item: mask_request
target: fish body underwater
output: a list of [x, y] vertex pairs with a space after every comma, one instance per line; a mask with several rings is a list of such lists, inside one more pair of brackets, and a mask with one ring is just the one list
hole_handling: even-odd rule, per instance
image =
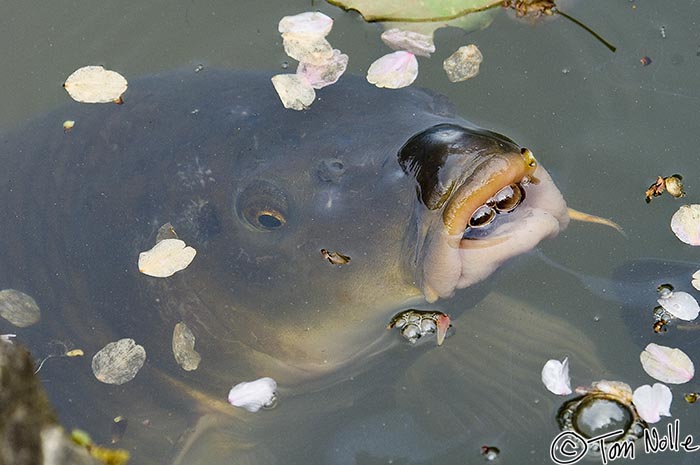
[[[340, 419], [365, 396], [384, 399], [387, 407], [412, 391], [420, 399], [451, 385], [426, 374], [437, 367], [456, 384], [473, 383], [473, 393], [514, 389], [513, 373], [525, 368], [512, 354], [535, 353], [525, 347], [540, 330], [562, 336], [552, 345], [594, 353], [561, 319], [539, 316], [525, 305], [501, 296], [469, 317], [478, 299], [462, 288], [477, 287], [508, 259], [533, 249], [543, 238], [554, 236], [568, 224], [566, 204], [548, 175], [530, 153], [506, 137], [479, 128], [456, 115], [444, 97], [416, 89], [393, 91], [374, 88], [359, 78], [347, 77], [325, 90], [307, 111], [284, 110], [265, 73], [207, 70], [200, 72], [173, 72], [132, 81], [122, 104], [87, 105], [72, 102], [20, 130], [2, 136], [0, 288], [18, 290], [33, 297], [43, 312], [39, 324], [21, 329], [0, 321], [0, 333], [14, 333], [39, 356], [51, 353], [53, 346], [84, 349], [84, 360], [50, 360], [40, 373], [66, 424], [89, 423], [96, 438], [108, 438], [111, 418], [121, 414], [132, 418], [123, 443], [134, 451], [136, 463], [218, 463], [275, 463], [342, 462], [349, 457], [375, 457], [377, 445], [347, 449], [357, 430], [346, 425], [327, 428], [318, 418]], [[457, 329], [442, 347], [402, 345], [398, 333], [384, 329], [395, 313], [412, 308], [448, 310]], [[133, 381], [120, 386], [104, 385], [92, 376], [88, 359], [108, 343], [128, 336], [146, 348], [147, 362]], [[159, 228], [167, 223], [198, 253], [188, 268], [166, 279], [139, 274], [138, 253], [154, 247]], [[279, 383], [280, 403], [274, 410], [251, 414], [225, 404], [226, 392], [235, 383], [270, 375]], [[192, 330], [201, 359], [198, 369], [186, 372], [176, 365], [171, 349], [172, 328], [181, 321]], [[470, 409], [491, 404], [476, 397], [458, 408], [439, 402], [448, 412], [440, 422], [425, 426], [438, 430], [471, 421]], [[410, 379], [411, 390], [378, 396], [359, 382], [380, 372], [387, 383]], [[513, 421], [514, 403], [503, 412], [492, 405], [493, 421], [484, 412], [474, 428], [492, 432]], [[343, 442], [335, 454], [299, 445], [312, 435], [322, 435], [325, 443]], [[512, 371], [508, 381], [479, 365], [496, 363], [506, 358]], [[323, 249], [350, 257], [347, 264], [332, 264], [319, 252]], [[484, 352], [477, 362], [467, 355], [471, 343]], [[386, 418], [414, 415], [418, 423], [425, 420], [418, 412], [402, 412]], [[551, 347], [538, 347], [533, 368]], [[489, 344], [465, 338], [473, 329]], [[390, 356], [395, 370], [384, 371], [381, 361]], [[449, 443], [455, 448], [474, 438], [469, 435]], [[61, 122], [74, 119], [74, 129], [64, 133]], [[313, 427], [302, 428], [295, 419], [306, 418]], [[400, 455], [388, 446], [383, 456]]]

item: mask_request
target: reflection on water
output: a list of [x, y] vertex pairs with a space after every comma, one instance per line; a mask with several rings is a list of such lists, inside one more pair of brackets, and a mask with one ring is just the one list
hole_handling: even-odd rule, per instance
[[[170, 354], [149, 357], [139, 376], [122, 386], [73, 385], [75, 373], [90, 372], [89, 359], [50, 358], [39, 373], [67, 423], [89, 429], [97, 441], [109, 443], [113, 418], [120, 414], [130, 419], [121, 444], [139, 458], [153, 453], [168, 457], [186, 444], [191, 446], [180, 464], [228, 454], [233, 443], [244, 449], [253, 463], [478, 463], [481, 445], [498, 446], [502, 463], [548, 463], [549, 441], [558, 433], [554, 416], [562, 400], [546, 392], [539, 379], [539, 370], [547, 359], [569, 357], [574, 386], [600, 379], [622, 380], [634, 387], [653, 383], [638, 363], [639, 350], [649, 342], [681, 347], [697, 362], [699, 353], [692, 338], [653, 334], [648, 313], [655, 305], [656, 272], [650, 273], [647, 303], [643, 279], [652, 263], [641, 258], [696, 261], [696, 251], [675, 239], [667, 224], [681, 202], [698, 202], [700, 185], [696, 178], [699, 51], [698, 2], [668, 5], [649, 1], [567, 2], [566, 11], [584, 21], [619, 48], [615, 55], [569, 23], [554, 17], [531, 25], [501, 13], [489, 28], [468, 35], [455, 29], [437, 32], [435, 57], [421, 60], [418, 84], [444, 93], [459, 106], [459, 112], [479, 125], [503, 133], [531, 149], [552, 174], [571, 206], [616, 220], [626, 230], [626, 237], [594, 225], [574, 224], [556, 239], [542, 244], [540, 251], [559, 267], [533, 254], [510, 263], [479, 291], [462, 291], [439, 308], [456, 317], [453, 333], [438, 350], [432, 340], [412, 348], [385, 334], [383, 343], [396, 345], [391, 351], [365, 361], [361, 369], [339, 374], [304, 389], [282, 390], [279, 407], [253, 415], [234, 410], [224, 403], [226, 392], [236, 380], [197, 378], [197, 370], [176, 380], [183, 384], [171, 389], [157, 366], [172, 362]], [[38, 12], [15, 0], [5, 2], [0, 38], [7, 48], [0, 79], [3, 84], [2, 128], [17, 126], [68, 99], [60, 85], [69, 73], [85, 64], [102, 64], [130, 78], [180, 67], [207, 67], [281, 69], [286, 59], [275, 27], [280, 16], [317, 8], [336, 19], [331, 42], [350, 56], [349, 72], [361, 75], [375, 58], [385, 53], [377, 27], [323, 3], [295, 2], [122, 2], [109, 7], [78, 1], [69, 6], [53, 3]], [[485, 56], [479, 77], [461, 84], [449, 84], [440, 63], [459, 46], [475, 42]], [[695, 380], [673, 387], [672, 417], [680, 419], [683, 434], [700, 435], [696, 407], [682, 401], [683, 393], [700, 390]], [[681, 201], [663, 196], [646, 205], [643, 191], [658, 175], [683, 174], [687, 197]], [[23, 333], [1, 321], [0, 333], [18, 333], [18, 338], [45, 341], [34, 349], [38, 359], [50, 354], [57, 344], [85, 340], [85, 334], [74, 334], [65, 342], [40, 327]], [[83, 263], [58, 271], [82, 293], [80, 285], [124, 289], [120, 275], [112, 283], [96, 282], [88, 276], [102, 264]], [[130, 314], [122, 296], [108, 293], [94, 306], [122, 308], [125, 316], [113, 332], [127, 338], [144, 317]], [[680, 453], [651, 456], [637, 455], [637, 463], [693, 463], [693, 455]], [[197, 390], [208, 385], [226, 386], [214, 399], [197, 398]], [[690, 292], [688, 275], [671, 274], [674, 287]], [[38, 268], [34, 283], [38, 288], [56, 277]], [[232, 335], [229, 351], [208, 357], [233, 358], [240, 352]], [[87, 310], [79, 327], [100, 327]], [[94, 397], [106, 402], [93, 410], [81, 408]], [[101, 347], [97, 342], [82, 348], [92, 355]], [[51, 295], [56, 307], [66, 303], [62, 295]], [[647, 55], [653, 61], [646, 67], [639, 60]], [[60, 199], [60, 193], [47, 188], [47, 195]], [[12, 275], [3, 262], [2, 279]], [[42, 309], [42, 319], [50, 318], [50, 308]], [[75, 410], [86, 412], [79, 418], [70, 417]], [[101, 339], [97, 330], [87, 338]]]

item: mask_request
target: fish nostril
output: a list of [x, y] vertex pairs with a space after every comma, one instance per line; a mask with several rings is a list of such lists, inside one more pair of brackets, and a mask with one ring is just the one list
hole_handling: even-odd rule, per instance
[[346, 168], [344, 164], [341, 160], [329, 158], [329, 159], [322, 159], [317, 168], [317, 174], [320, 180], [327, 182], [338, 182], [345, 172]]

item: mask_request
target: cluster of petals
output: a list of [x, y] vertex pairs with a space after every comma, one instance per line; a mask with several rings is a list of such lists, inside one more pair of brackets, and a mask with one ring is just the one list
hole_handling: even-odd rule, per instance
[[[655, 423], [659, 421], [661, 416], [671, 416], [670, 407], [672, 400], [672, 394], [669, 388], [664, 384], [656, 383], [652, 386], [646, 385], [639, 387], [633, 391], [625, 382], [601, 380], [593, 383], [588, 387], [578, 387], [575, 392], [582, 395], [591, 392], [600, 392], [613, 395], [623, 402], [633, 406], [641, 418], [648, 423]], [[561, 361], [554, 359], [547, 361], [542, 370], [542, 380], [546, 388], [551, 392], [557, 395], [568, 395], [572, 393], [570, 382], [568, 357]]]
[[280, 74], [273, 77], [272, 82], [285, 108], [297, 110], [307, 109], [315, 99], [315, 90], [320, 89], [337, 81], [347, 68], [348, 56], [333, 48], [326, 39], [332, 28], [333, 20], [329, 17], [319, 12], [308, 12], [285, 17], [279, 22], [278, 29], [282, 36], [285, 53], [299, 63], [295, 74]]

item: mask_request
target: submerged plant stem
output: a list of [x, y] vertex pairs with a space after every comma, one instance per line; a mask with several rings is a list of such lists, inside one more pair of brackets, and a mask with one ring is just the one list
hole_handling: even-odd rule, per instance
[[607, 47], [610, 51], [614, 53], [616, 51], [616, 47], [614, 46], [590, 28], [580, 21], [573, 17], [561, 11], [557, 7], [551, 11], [567, 19], [582, 28], [593, 36]]

